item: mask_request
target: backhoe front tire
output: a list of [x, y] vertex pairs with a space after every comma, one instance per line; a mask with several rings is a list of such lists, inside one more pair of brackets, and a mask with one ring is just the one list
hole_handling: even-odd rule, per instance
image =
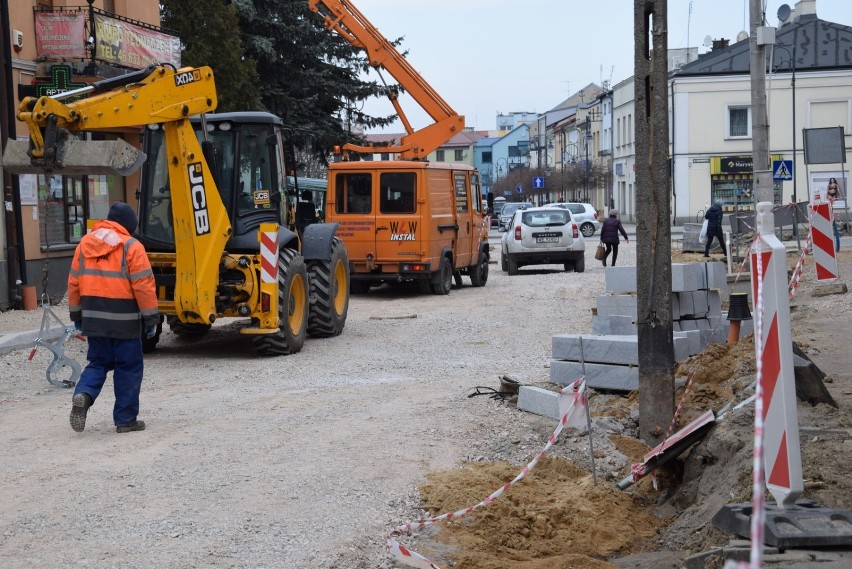
[[349, 264], [348, 255], [344, 244], [340, 239], [335, 237], [332, 243], [332, 248], [330, 260], [308, 261], [307, 269], [310, 276], [310, 315], [307, 328], [307, 334], [312, 337], [332, 337], [341, 334], [344, 327], [347, 315], [350, 294], [349, 281]]
[[309, 314], [309, 278], [303, 257], [295, 249], [283, 248], [279, 251], [278, 270], [279, 328], [278, 333], [252, 336], [257, 355], [266, 356], [287, 355], [299, 352], [304, 345]]

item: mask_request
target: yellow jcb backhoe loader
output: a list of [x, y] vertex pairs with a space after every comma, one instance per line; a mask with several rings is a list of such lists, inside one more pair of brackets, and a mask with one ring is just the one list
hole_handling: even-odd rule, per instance
[[[157, 283], [160, 311], [174, 333], [191, 336], [204, 334], [219, 317], [240, 317], [249, 319], [239, 332], [250, 335], [260, 355], [283, 355], [300, 351], [306, 336], [327, 337], [340, 334], [345, 324], [349, 299], [349, 265], [346, 247], [335, 235], [338, 224], [314, 223], [296, 233], [287, 200], [281, 119], [267, 113], [208, 114], [218, 105], [213, 75], [209, 67], [174, 69], [166, 65], [149, 68], [56, 96], [23, 99], [17, 117], [28, 125], [30, 141], [9, 141], [3, 157], [3, 166], [13, 174], [36, 173], [87, 175], [129, 173], [144, 163], [138, 196], [140, 224], [135, 236], [146, 246]], [[144, 154], [124, 141], [93, 141], [80, 139], [86, 132], [144, 125]], [[144, 345], [148, 352], [156, 346], [160, 332]], [[84, 94], [88, 97], [63, 104], [64, 99]]]

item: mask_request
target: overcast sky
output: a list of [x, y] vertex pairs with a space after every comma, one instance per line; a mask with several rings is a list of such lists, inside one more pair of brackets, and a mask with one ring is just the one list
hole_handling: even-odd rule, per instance
[[[496, 129], [496, 114], [520, 111], [538, 113], [547, 111], [587, 84], [608, 81], [613, 85], [631, 76], [633, 71], [633, 0], [428, 0], [417, 2], [401, 2], [397, 0], [353, 0], [356, 7], [390, 40], [403, 36], [408, 60], [423, 77], [458, 113], [466, 116], [466, 125], [479, 130]], [[749, 28], [747, 0], [668, 0], [668, 48], [699, 47], [699, 54], [707, 51], [703, 44], [706, 37], [730, 39], [734, 44], [738, 33]], [[825, 20], [852, 26], [851, 0], [816, 0], [817, 15]], [[432, 123], [413, 100], [402, 99], [403, 109], [416, 130]], [[784, 3], [795, 8], [796, 0], [764, 0], [768, 25], [778, 26], [777, 9]], [[393, 109], [388, 101], [376, 99], [367, 103], [364, 109], [374, 114], [393, 114]], [[383, 132], [404, 132], [400, 122]]]

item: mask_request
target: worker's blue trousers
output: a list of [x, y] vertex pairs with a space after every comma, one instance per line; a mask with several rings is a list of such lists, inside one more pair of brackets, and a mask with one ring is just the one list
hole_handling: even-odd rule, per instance
[[101, 337], [88, 337], [88, 349], [87, 358], [89, 362], [83, 371], [74, 393], [88, 393], [95, 401], [102, 390], [108, 371], [113, 371], [113, 379], [115, 398], [113, 417], [115, 426], [123, 426], [133, 423], [137, 418], [139, 410], [139, 397], [143, 375], [143, 356], [141, 339], [116, 339]]

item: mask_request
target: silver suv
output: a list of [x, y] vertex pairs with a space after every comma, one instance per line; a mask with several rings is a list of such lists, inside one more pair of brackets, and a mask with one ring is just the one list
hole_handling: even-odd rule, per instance
[[533, 207], [533, 204], [528, 202], [509, 202], [504, 205], [499, 216], [498, 231], [506, 231], [516, 211]]
[[584, 272], [585, 264], [585, 241], [576, 222], [572, 220], [572, 214], [568, 209], [551, 206], [543, 206], [516, 211], [509, 224], [508, 231], [501, 237], [501, 259], [502, 269], [510, 275], [517, 275], [519, 268], [526, 265], [545, 264], [562, 264], [566, 271]]
[[598, 219], [598, 213], [592, 205], [587, 203], [569, 202], [547, 204], [549, 205], [564, 208], [571, 211], [573, 219], [577, 222], [584, 237], [590, 237], [600, 230], [602, 224]]

